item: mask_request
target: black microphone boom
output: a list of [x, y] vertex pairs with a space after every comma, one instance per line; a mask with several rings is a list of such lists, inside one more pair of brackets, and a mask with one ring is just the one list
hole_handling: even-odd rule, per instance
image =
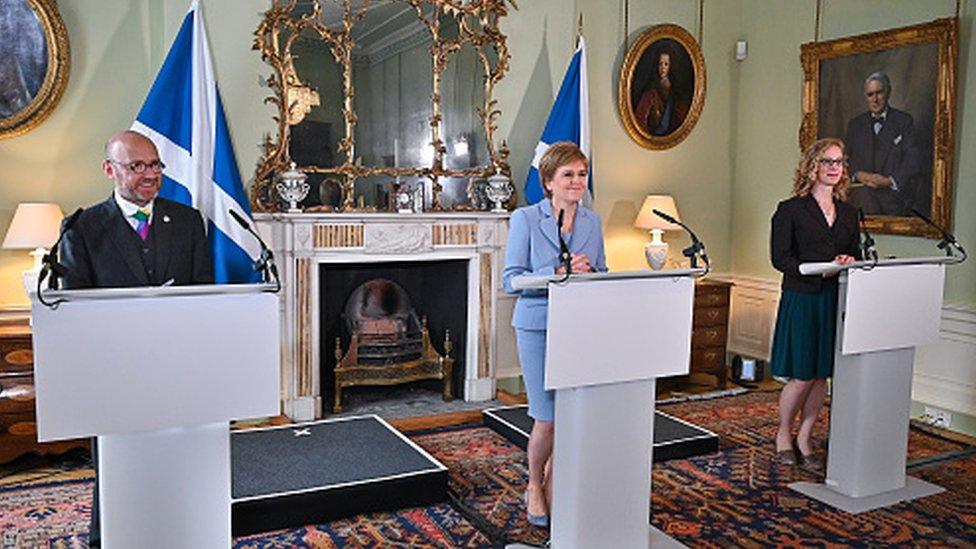
[[875, 248], [875, 242], [868, 231], [865, 225], [865, 216], [862, 208], [858, 208], [859, 226], [863, 237], [861, 247], [862, 255], [862, 259], [867, 260], [872, 260], [877, 262], [878, 258], [878, 254]]
[[691, 268], [697, 268], [697, 255], [700, 255], [706, 267], [706, 272], [710, 269], [710, 263], [704, 245], [693, 231], [683, 223], [671, 216], [657, 209], [652, 209], [653, 213], [664, 220], [670, 223], [675, 224], [683, 228], [689, 235], [692, 241], [692, 245], [684, 249], [682, 252], [684, 256], [689, 258]]
[[261, 248], [261, 255], [259, 259], [254, 262], [254, 270], [262, 272], [266, 283], [270, 282], [273, 275], [276, 286], [276, 293], [280, 288], [280, 280], [277, 268], [274, 262], [273, 254], [247, 220], [233, 209], [229, 209], [228, 212], [235, 220], [241, 226], [256, 238]]
[[565, 266], [566, 270], [566, 276], [571, 275], [571, 255], [567, 245], [562, 235], [562, 231], [565, 209], [560, 209], [559, 211], [557, 225], [557, 232], [560, 249], [559, 260], [561, 264]]
[[40, 289], [40, 283], [46, 275], [50, 274], [48, 289], [57, 289], [57, 281], [59, 277], [63, 277], [67, 272], [67, 268], [58, 262], [57, 258], [59, 246], [64, 237], [77, 221], [85, 208], [78, 208], [75, 212], [70, 215], [63, 223], [58, 237], [48, 253], [42, 257], [42, 269], [39, 275], [38, 284]]
[[951, 257], [953, 255], [951, 247], [956, 247], [963, 256], [964, 261], [967, 256], [966, 252], [953, 235], [935, 223], [933, 221], [913, 207], [909, 209], [914, 215], [922, 220], [927, 224], [936, 229], [941, 234], [942, 239], [937, 246], [940, 249], [945, 251], [946, 255]]

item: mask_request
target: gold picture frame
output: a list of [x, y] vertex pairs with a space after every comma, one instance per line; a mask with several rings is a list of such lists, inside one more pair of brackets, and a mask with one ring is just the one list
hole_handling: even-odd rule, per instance
[[[911, 213], [912, 207], [925, 214], [936, 224], [947, 229], [951, 228], [952, 205], [952, 170], [955, 145], [955, 89], [958, 52], [958, 22], [954, 17], [927, 23], [827, 41], [806, 43], [801, 46], [801, 58], [804, 74], [802, 93], [802, 119], [799, 135], [800, 146], [804, 149], [820, 137], [838, 137], [845, 140], [853, 183], [848, 200], [866, 212], [866, 229], [880, 233], [938, 238], [939, 232]], [[869, 82], [884, 93], [884, 112], [888, 115], [871, 126], [866, 121], [872, 108], [868, 102]], [[867, 176], [862, 183], [857, 181], [858, 174], [883, 175], [882, 181], [895, 181], [895, 185], [879, 185]]]
[[698, 43], [684, 28], [670, 23], [652, 27], [641, 34], [628, 50], [621, 68], [618, 86], [618, 111], [625, 128], [632, 139], [642, 147], [653, 150], [669, 149], [680, 143], [690, 134], [700, 117], [706, 94], [706, 72], [704, 58]]
[[[9, 23], [18, 31], [10, 33], [22, 42], [7, 48], [0, 48], [0, 138], [8, 138], [26, 133], [41, 123], [53, 112], [65, 90], [70, 70], [70, 53], [67, 32], [54, 0], [23, 0], [23, 9], [13, 9], [0, 15], [10, 19]], [[38, 44], [44, 47], [39, 53]]]

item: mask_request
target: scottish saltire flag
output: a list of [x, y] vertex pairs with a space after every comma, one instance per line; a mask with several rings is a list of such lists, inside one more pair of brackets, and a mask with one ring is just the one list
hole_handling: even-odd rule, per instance
[[538, 166], [541, 158], [551, 144], [560, 141], [571, 141], [576, 143], [590, 162], [589, 191], [584, 199], [584, 204], [588, 206], [592, 203], [592, 161], [590, 145], [589, 101], [585, 47], [583, 37], [579, 35], [577, 48], [567, 70], [552, 108], [546, 125], [536, 149], [524, 188], [524, 194], [528, 204], [533, 204], [544, 198]]
[[146, 135], [156, 144], [165, 168], [160, 196], [193, 206], [199, 210], [207, 220], [207, 228], [214, 264], [214, 276], [217, 283], [259, 282], [260, 274], [254, 271], [253, 262], [260, 257], [260, 247], [256, 239], [233, 220], [227, 210], [231, 209], [250, 220], [250, 210], [239, 172], [214, 75], [208, 42], [198, 0], [194, 0], [170, 49], [132, 129]]

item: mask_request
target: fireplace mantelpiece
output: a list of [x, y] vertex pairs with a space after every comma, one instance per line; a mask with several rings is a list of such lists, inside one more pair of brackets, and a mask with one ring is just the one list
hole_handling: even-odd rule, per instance
[[464, 349], [455, 349], [454, 353], [464, 353], [466, 364], [462, 398], [469, 401], [486, 400], [494, 397], [499, 352], [507, 356], [513, 354], [514, 344], [509, 323], [514, 299], [503, 292], [500, 284], [509, 214], [444, 212], [416, 214], [363, 213], [323, 214], [255, 214], [255, 221], [259, 231], [274, 252], [282, 280], [282, 397], [284, 414], [295, 420], [305, 421], [322, 418], [320, 339], [320, 303], [331, 296], [320, 296], [319, 266], [325, 264], [376, 263], [399, 261], [435, 261], [447, 259], [467, 259], [468, 306], [467, 311], [467, 343]]

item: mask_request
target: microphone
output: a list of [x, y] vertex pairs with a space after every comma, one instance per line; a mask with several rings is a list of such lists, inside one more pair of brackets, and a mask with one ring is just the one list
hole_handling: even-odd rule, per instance
[[272, 275], [276, 284], [276, 292], [280, 290], [281, 285], [277, 268], [274, 262], [273, 254], [258, 234], [253, 229], [248, 221], [242, 216], [232, 209], [228, 209], [228, 213], [234, 218], [237, 223], [256, 238], [261, 248], [261, 255], [259, 259], [254, 262], [254, 270], [262, 272], [265, 282], [269, 282]]
[[562, 235], [562, 231], [565, 209], [560, 209], [558, 214], [557, 231], [560, 249], [559, 258], [560, 263], [564, 265], [566, 269], [566, 276], [568, 277], [571, 273], [571, 255], [567, 245]]
[[944, 250], [947, 256], [952, 257], [953, 255], [952, 250], [949, 246], [956, 247], [963, 256], [963, 261], [967, 256], [966, 252], [951, 233], [949, 233], [926, 216], [913, 207], [909, 208], [913, 214], [922, 220], [927, 224], [935, 228], [941, 234], [942, 240], [936, 245], [939, 249]]
[[692, 230], [683, 223], [669, 215], [657, 209], [652, 209], [653, 213], [664, 220], [670, 223], [675, 224], [683, 228], [689, 235], [692, 241], [692, 245], [684, 249], [682, 252], [684, 256], [689, 258], [691, 268], [697, 268], [697, 255], [700, 255], [705, 264], [706, 272], [710, 269], [710, 263], [704, 245]]
[[861, 231], [862, 235], [861, 251], [864, 260], [872, 260], [877, 262], [878, 258], [878, 254], [875, 248], [875, 241], [865, 227], [865, 216], [862, 208], [858, 208], [859, 227]]
[[85, 208], [78, 208], [75, 212], [70, 215], [63, 223], [57, 239], [51, 247], [50, 251], [42, 257], [42, 268], [39, 274], [38, 281], [38, 294], [40, 294], [41, 281], [48, 275], [50, 275], [48, 287], [53, 290], [57, 288], [57, 279], [67, 274], [68, 269], [57, 261], [58, 248], [62, 240], [67, 233], [77, 221]]

